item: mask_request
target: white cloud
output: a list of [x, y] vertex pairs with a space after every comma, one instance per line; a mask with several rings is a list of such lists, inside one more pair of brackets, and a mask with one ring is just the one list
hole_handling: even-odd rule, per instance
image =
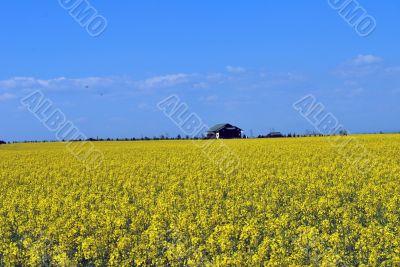
[[56, 91], [90, 91], [98, 89], [129, 90], [152, 89], [169, 87], [187, 82], [189, 82], [191, 75], [180, 73], [176, 74], [172, 74], [152, 77], [142, 80], [134, 80], [130, 78], [117, 76], [113, 77], [94, 77], [72, 78], [60, 77], [48, 79], [41, 79], [33, 77], [14, 77], [4, 80], [0, 80], [0, 89], [8, 91], [28, 91], [33, 90]]
[[193, 84], [193, 88], [198, 89], [205, 89], [209, 87], [209, 84], [206, 82], [201, 82]]
[[216, 95], [207, 95], [209, 96], [202, 97], [201, 96], [200, 101], [211, 104], [212, 103], [214, 103], [218, 101], [219, 99], [220, 98]]
[[397, 67], [389, 67], [385, 68], [385, 72], [390, 73], [396, 73], [400, 72], [400, 66], [395, 66]]
[[157, 88], [168, 87], [183, 83], [188, 81], [189, 75], [181, 73], [177, 74], [172, 74], [152, 77], [140, 82], [140, 87], [143, 88]]
[[384, 69], [382, 64], [378, 64], [383, 62], [382, 58], [372, 55], [359, 55], [340, 65], [334, 72], [334, 74], [340, 77], [345, 78], [356, 78], [370, 76], [374, 74], [381, 73]]
[[383, 61], [383, 59], [379, 57], [372, 55], [358, 55], [358, 56], [352, 59], [351, 62], [352, 64], [357, 65], [366, 65], [379, 63]]
[[232, 66], [228, 65], [227, 67], [226, 65], [226, 70], [231, 73], [241, 73], [246, 72], [246, 69], [242, 67], [238, 66]]
[[[301, 75], [294, 73], [271, 73], [267, 76], [262, 76], [258, 71], [250, 72], [243, 69], [245, 68], [228, 66], [229, 73], [190, 73], [192, 74], [180, 73], [155, 76], [139, 80], [135, 80], [129, 77], [118, 76], [69, 78], [63, 76], [47, 79], [32, 77], [14, 77], [0, 81], [0, 90], [17, 95], [21, 95], [34, 90], [39, 90], [51, 92], [66, 91], [94, 93], [101, 96], [131, 96], [147, 92], [154, 93], [156, 89], [170, 88], [170, 90], [181, 90], [202, 89], [206, 91], [212, 90], [218, 86], [224, 87], [229, 86], [233, 89], [238, 88], [246, 89], [256, 87], [262, 87], [267, 84], [286, 83], [296, 83], [301, 82], [305, 79]], [[239, 72], [246, 71], [246, 75], [235, 75]]]
[[82, 123], [88, 122], [86, 121], [88, 120], [87, 117], [79, 117], [73, 120], [74, 122], [75, 123], [79, 123], [77, 124]]
[[89, 89], [92, 87], [103, 87], [108, 85], [113, 84], [118, 80], [120, 83], [120, 79], [116, 80], [115, 78], [99, 77], [72, 78], [59, 77], [50, 79], [39, 79], [32, 77], [15, 77], [5, 80], [0, 80], [0, 88], [10, 90], [40, 89], [47, 90], [69, 90], [73, 89], [77, 90], [84, 89]]
[[123, 117], [121, 117], [115, 116], [117, 117], [112, 117], [108, 120], [114, 123], [119, 123], [127, 121], [127, 119]]
[[0, 101], [5, 101], [13, 99], [16, 97], [14, 94], [6, 93], [2, 93], [4, 94], [0, 94]]
[[226, 78], [227, 80], [227, 76], [220, 73], [214, 73], [206, 75], [206, 79], [208, 82], [215, 83], [221, 82], [225, 80]]

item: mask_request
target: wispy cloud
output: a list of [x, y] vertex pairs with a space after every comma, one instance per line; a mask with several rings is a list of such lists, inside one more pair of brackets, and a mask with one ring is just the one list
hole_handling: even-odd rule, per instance
[[[47, 79], [32, 77], [14, 77], [0, 81], [0, 92], [21, 96], [33, 90], [41, 90], [51, 92], [69, 92], [94, 94], [106, 97], [135, 96], [142, 93], [149, 94], [157, 94], [158, 92], [173, 91], [182, 93], [186, 91], [195, 90], [204, 96], [216, 93], [211, 91], [238, 90], [250, 90], [256, 88], [270, 88], [288, 84], [297, 84], [303, 82], [305, 79], [303, 75], [291, 72], [283, 73], [275, 73], [271, 72], [266, 75], [261, 71], [248, 71], [241, 67], [237, 67], [227, 66], [228, 72], [204, 73], [179, 73], [154, 76], [143, 79], [134, 79], [124, 76], [96, 76], [76, 78], [68, 78], [63, 76]], [[166, 89], [159, 91], [157, 89]]]
[[173, 86], [187, 82], [188, 82], [190, 75], [182, 73], [177, 73], [179, 74], [173, 74], [158, 76], [153, 77], [146, 79], [143, 81], [139, 82], [140, 87], [145, 89], [150, 88], [160, 88]]
[[226, 65], [226, 70], [231, 73], [242, 73], [246, 72], [246, 69], [242, 67], [238, 66], [234, 66], [228, 65], [227, 67]]
[[0, 89], [7, 90], [36, 90], [38, 89], [52, 91], [73, 90], [84, 91], [88, 91], [105, 88], [130, 89], [134, 89], [141, 90], [162, 88], [169, 87], [184, 83], [189, 81], [190, 75], [182, 73], [177, 74], [172, 74], [152, 77], [142, 80], [136, 80], [126, 77], [122, 77], [118, 76], [114, 77], [94, 77], [72, 78], [60, 77], [49, 79], [41, 79], [33, 77], [14, 77], [4, 80], [0, 80]]
[[334, 80], [331, 82], [339, 89], [334, 91], [334, 93], [344, 97], [352, 98], [361, 96], [366, 97], [378, 93], [381, 95], [389, 93], [395, 94], [394, 93], [400, 82], [400, 66], [391, 66], [385, 63], [384, 59], [380, 57], [372, 55], [359, 55], [341, 64], [332, 72]]
[[201, 96], [200, 101], [201, 101], [205, 103], [211, 104], [209, 103], [214, 103], [218, 102], [219, 98], [217, 95], [210, 95], [202, 97]]
[[397, 66], [393, 67], [387, 67], [385, 68], [385, 72], [391, 74], [395, 74], [400, 73], [400, 66]]
[[359, 55], [352, 59], [351, 62], [353, 64], [358, 66], [363, 65], [367, 65], [379, 63], [383, 62], [383, 59], [377, 56], [372, 55], [368, 54], [370, 55]]
[[352, 78], [363, 77], [378, 73], [383, 72], [384, 68], [385, 68], [383, 62], [384, 62], [383, 58], [373, 55], [359, 55], [342, 64], [334, 71], [334, 74], [340, 77], [348, 78]]
[[0, 94], [0, 102], [10, 100], [15, 98], [17, 97], [13, 94], [7, 93], [2, 93], [4, 94]]
[[10, 90], [42, 89], [45, 90], [76, 90], [89, 89], [93, 87], [103, 87], [114, 84], [116, 82], [115, 78], [101, 77], [95, 77], [73, 78], [60, 77], [49, 79], [40, 79], [32, 77], [15, 77], [5, 80], [0, 80], [0, 88]]
[[80, 117], [79, 117], [73, 120], [74, 122], [75, 123], [79, 123], [77, 124], [82, 123], [83, 123], [87, 122], [88, 118], [86, 117], [82, 117], [84, 116]]

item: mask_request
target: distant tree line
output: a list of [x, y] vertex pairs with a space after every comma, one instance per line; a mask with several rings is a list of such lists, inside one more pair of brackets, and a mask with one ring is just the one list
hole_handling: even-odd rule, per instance
[[[192, 137], [187, 135], [183, 136], [179, 134], [175, 137], [169, 137], [167, 133], [166, 135], [155, 136], [151, 137], [146, 136], [139, 138], [90, 138], [86, 139], [66, 140], [62, 140], [62, 142], [80, 142], [84, 141], [97, 142], [101, 142], [108, 141], [106, 142], [119, 141], [117, 142], [126, 141], [144, 141], [167, 140], [203, 140], [208, 139], [204, 135], [196, 137]], [[331, 135], [325, 135], [320, 133], [312, 132], [307, 132], [304, 134], [290, 133], [286, 134], [282, 134], [282, 136], [276, 137], [272, 137], [268, 135], [259, 135], [255, 138], [291, 138], [314, 137], [320, 137], [333, 136]], [[18, 141], [8, 142], [8, 144], [15, 143], [43, 143], [60, 142], [57, 140], [44, 140], [40, 141]], [[335, 135], [347, 136], [348, 134], [347, 130], [343, 130]], [[242, 139], [250, 139], [250, 137], [243, 135]], [[7, 142], [0, 140], [0, 144], [7, 144]], [[378, 134], [385, 134], [382, 132], [378, 132]]]
[[[200, 140], [207, 139], [203, 136], [197, 137], [191, 137], [187, 135], [185, 136], [178, 135], [175, 137], [169, 137], [162, 135], [158, 137], [156, 136], [150, 137], [146, 136], [139, 138], [134, 138], [136, 137], [130, 138], [93, 138], [83, 139], [65, 140], [61, 140], [62, 143], [63, 142], [81, 142], [85, 141], [92, 142], [102, 142], [106, 141], [108, 142], [117, 141], [121, 142], [122, 141], [135, 141], [168, 140]], [[32, 141], [27, 140], [23, 141], [15, 141], [11, 143], [44, 143], [61, 142], [57, 140], [45, 140], [37, 141], [39, 140]]]
[[[178, 135], [175, 137], [169, 137], [165, 135], [157, 136], [150, 137], [146, 136], [139, 138], [95, 138], [82, 139], [68, 140], [60, 140], [63, 142], [81, 142], [85, 141], [92, 142], [105, 142], [105, 141], [109, 142], [138, 141], [148, 141], [171, 140], [204, 140], [208, 139], [204, 136], [194, 137]], [[57, 140], [39, 140], [32, 141], [26, 140], [24, 141], [20, 141], [8, 142], [11, 143], [45, 143], [60, 142]], [[311, 135], [305, 134], [303, 135], [292, 133], [286, 135], [282, 135], [281, 138], [307, 137], [312, 136], [324, 136], [315, 134]], [[256, 138], [275, 138], [273, 137], [260, 135]], [[243, 135], [242, 139], [250, 139], [250, 137]], [[7, 144], [3, 141], [0, 141], [0, 144]]]
[[[308, 137], [317, 137], [332, 136], [330, 135], [326, 135], [318, 133], [302, 134], [290, 133], [288, 134], [282, 134], [282, 136], [277, 137], [266, 135], [258, 135], [257, 138], [291, 138]], [[345, 135], [343, 134], [338, 134], [341, 135]]]

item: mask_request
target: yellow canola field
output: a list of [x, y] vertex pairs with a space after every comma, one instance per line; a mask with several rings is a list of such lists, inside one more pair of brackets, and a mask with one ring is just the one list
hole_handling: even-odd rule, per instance
[[237, 167], [228, 175], [224, 175], [214, 158], [223, 157], [226, 150], [213, 150], [213, 157], [203, 151], [198, 141], [97, 142], [94, 146], [104, 153], [104, 163], [96, 169], [88, 169], [69, 152], [62, 143], [0, 145], [0, 266], [49, 265], [66, 266], [306, 266], [400, 266], [400, 135], [366, 135], [342, 138], [356, 138], [369, 153], [370, 161], [369, 168], [361, 168], [348, 159], [327, 137], [249, 140], [231, 140], [223, 142], [238, 158]]

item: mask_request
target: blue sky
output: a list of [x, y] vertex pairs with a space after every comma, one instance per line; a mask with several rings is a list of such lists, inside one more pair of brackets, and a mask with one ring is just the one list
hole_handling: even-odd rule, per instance
[[156, 106], [158, 102], [172, 94], [176, 94], [208, 125], [223, 122], [230, 122], [255, 135], [264, 134], [273, 129], [288, 132], [302, 133], [313, 128], [291, 105], [306, 94], [312, 94], [352, 132], [400, 131], [400, 54], [397, 49], [400, 45], [400, 3], [396, 0], [379, 1], [371, 0], [358, 0], [359, 4], [376, 20], [376, 30], [366, 37], [362, 37], [325, 1], [229, 1], [127, 1], [111, 2], [94, 0], [88, 1], [108, 23], [104, 33], [94, 38], [56, 1], [27, 1], [17, 0], [4, 2], [0, 11], [0, 117], [0, 139], [10, 140], [54, 139], [54, 135], [21, 104], [20, 99], [38, 89], [49, 99], [87, 136], [112, 137], [136, 137], [166, 134], [172, 136], [183, 133]]

